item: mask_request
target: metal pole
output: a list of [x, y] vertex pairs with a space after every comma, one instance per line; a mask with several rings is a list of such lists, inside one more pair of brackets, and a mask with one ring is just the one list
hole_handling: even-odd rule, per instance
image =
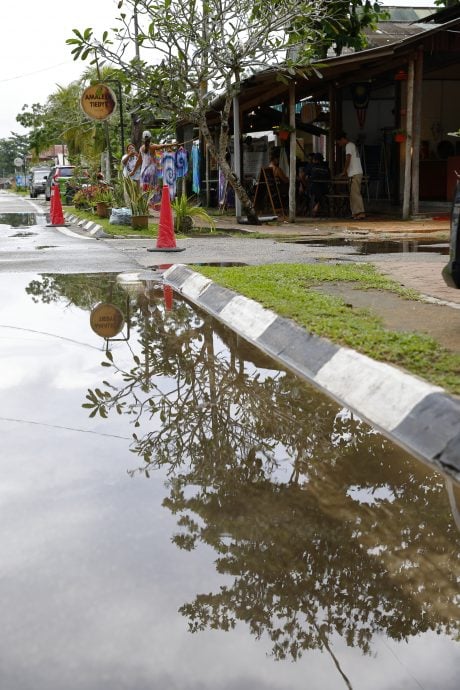
[[139, 26], [138, 25], [137, 3], [137, 0], [134, 3], [134, 15], [133, 13], [134, 19], [134, 24], [135, 46], [135, 51], [136, 57], [139, 61], [140, 57], [140, 53], [138, 41]]
[[121, 90], [121, 85], [119, 81], [117, 81], [118, 91], [120, 106], [120, 124], [121, 146], [121, 151], [122, 155], [123, 155], [125, 148], [124, 130], [123, 113], [122, 95]]
[[121, 82], [116, 79], [110, 78], [103, 81], [110, 83], [115, 83], [117, 86], [117, 93], [119, 102], [120, 118], [120, 128], [121, 150], [121, 155], [123, 156], [125, 149], [124, 129], [122, 96], [121, 87]]

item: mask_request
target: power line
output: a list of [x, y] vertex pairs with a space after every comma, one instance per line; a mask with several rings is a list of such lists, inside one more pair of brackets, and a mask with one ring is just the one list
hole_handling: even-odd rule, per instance
[[54, 69], [57, 67], [71, 64], [72, 61], [63, 62], [32, 72], [26, 73], [14, 77], [10, 77], [5, 79], [0, 79], [0, 83], [3, 83], [16, 80], [30, 76], [32, 76], [36, 74]]

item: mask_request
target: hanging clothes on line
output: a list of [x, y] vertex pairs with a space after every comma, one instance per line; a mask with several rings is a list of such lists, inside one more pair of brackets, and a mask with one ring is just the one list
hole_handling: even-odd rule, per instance
[[162, 156], [163, 158], [164, 149], [157, 149], [155, 153], [155, 162], [157, 178], [161, 178], [163, 175]]
[[171, 200], [175, 199], [176, 193], [176, 156], [174, 151], [167, 150], [162, 153], [161, 163], [163, 183], [168, 185]]
[[200, 150], [198, 144], [194, 144], [192, 148], [192, 189], [194, 193], [198, 194], [200, 191]]
[[176, 176], [177, 178], [186, 177], [188, 170], [188, 154], [186, 150], [183, 146], [179, 146], [181, 147], [176, 151], [175, 158]]

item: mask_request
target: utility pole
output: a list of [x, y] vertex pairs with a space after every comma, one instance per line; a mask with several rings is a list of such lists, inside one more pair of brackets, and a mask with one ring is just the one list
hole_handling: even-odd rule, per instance
[[139, 61], [140, 57], [140, 50], [138, 42], [139, 28], [138, 21], [137, 4], [137, 0], [135, 0], [134, 5], [134, 12], [133, 16], [134, 20], [134, 25], [135, 45], [135, 49], [136, 57]]
[[[107, 149], [108, 156], [107, 177], [107, 182], [111, 182], [111, 176], [113, 168], [113, 159], [111, 150], [110, 141], [109, 128], [106, 119], [103, 123]], [[97, 58], [97, 53], [98, 52], [94, 51], [98, 79], [102, 82], [101, 75], [99, 65]]]

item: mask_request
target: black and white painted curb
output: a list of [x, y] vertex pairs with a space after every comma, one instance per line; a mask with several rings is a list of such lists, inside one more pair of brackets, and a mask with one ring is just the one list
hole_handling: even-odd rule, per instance
[[460, 401], [449, 395], [441, 388], [430, 384], [393, 366], [383, 363], [314, 335], [287, 319], [281, 317], [257, 303], [217, 284], [183, 265], [177, 264], [166, 270], [163, 275], [164, 281], [185, 297], [224, 323], [252, 343], [296, 373], [320, 388], [341, 404], [351, 409], [388, 437], [422, 460], [438, 467], [460, 480]]
[[73, 215], [66, 212], [64, 215], [65, 219], [74, 225], [76, 225], [84, 230], [91, 236], [96, 238], [103, 237], [111, 237], [104, 230], [101, 225], [90, 221], [83, 220], [78, 217]]

